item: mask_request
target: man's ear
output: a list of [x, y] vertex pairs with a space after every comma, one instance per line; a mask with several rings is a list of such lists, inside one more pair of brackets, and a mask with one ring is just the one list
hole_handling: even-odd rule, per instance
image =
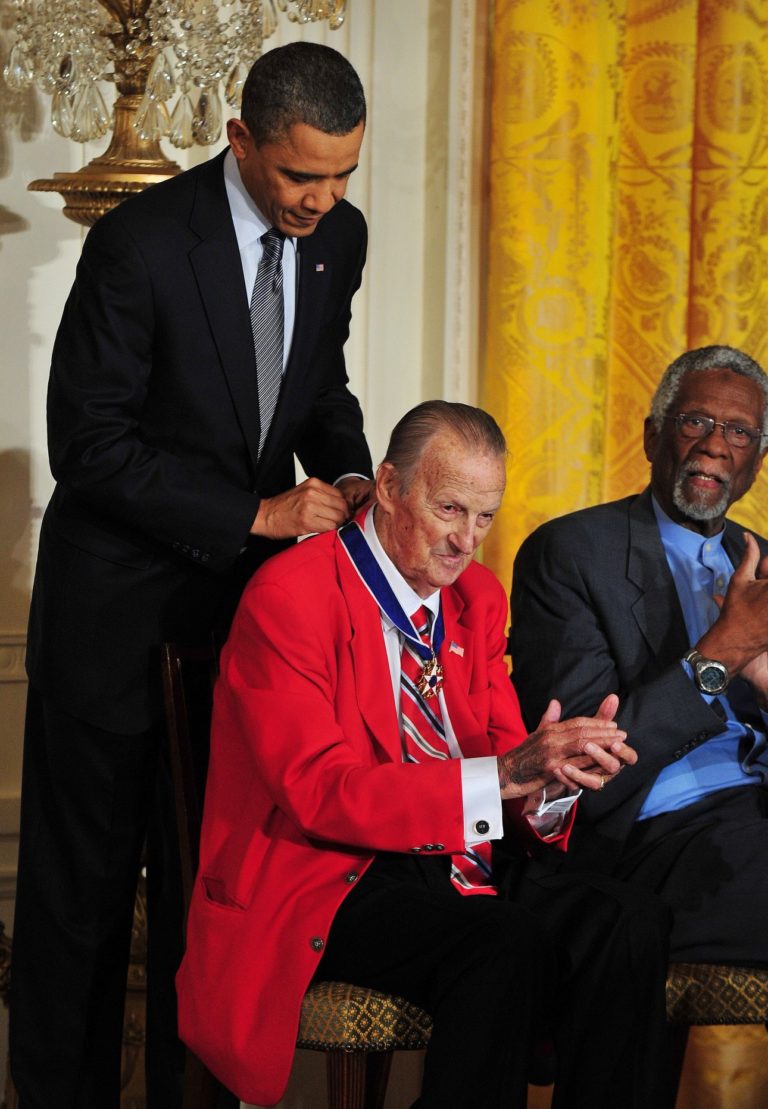
[[396, 469], [392, 463], [384, 462], [378, 466], [375, 481], [377, 502], [384, 511], [390, 511], [399, 489], [399, 477]]
[[652, 463], [658, 442], [659, 434], [652, 418], [649, 415], [644, 422], [644, 450], [646, 459]]
[[242, 160], [246, 156], [248, 144], [252, 141], [250, 133], [247, 127], [243, 121], [239, 119], [229, 119], [226, 125], [228, 141], [234, 155], [238, 160]]

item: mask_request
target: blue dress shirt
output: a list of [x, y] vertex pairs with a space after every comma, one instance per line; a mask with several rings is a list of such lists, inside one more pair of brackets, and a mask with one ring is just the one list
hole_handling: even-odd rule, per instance
[[[639, 820], [684, 807], [715, 791], [742, 785], [754, 785], [768, 780], [768, 760], [766, 756], [766, 733], [739, 721], [726, 693], [715, 697], [701, 693], [707, 702], [719, 701], [726, 723], [725, 730], [696, 747], [691, 752], [667, 766], [657, 777], [640, 811]], [[666, 557], [679, 598], [690, 644], [695, 645], [714, 622], [719, 611], [712, 596], [725, 594], [734, 568], [722, 545], [724, 530], [712, 537], [705, 537], [672, 521], [653, 497], [653, 507]], [[691, 664], [681, 663], [692, 681], [693, 675]], [[768, 715], [761, 713], [764, 724], [768, 727]]]

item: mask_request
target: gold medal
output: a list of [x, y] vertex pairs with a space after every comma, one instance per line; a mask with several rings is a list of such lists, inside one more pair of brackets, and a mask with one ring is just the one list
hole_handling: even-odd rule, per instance
[[426, 700], [436, 695], [443, 684], [443, 668], [438, 662], [436, 656], [434, 655], [424, 662], [421, 674], [418, 680], [417, 687], [419, 694]]

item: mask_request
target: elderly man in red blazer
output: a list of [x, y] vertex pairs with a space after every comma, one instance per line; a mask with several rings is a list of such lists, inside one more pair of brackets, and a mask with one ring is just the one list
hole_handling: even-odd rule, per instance
[[435, 1022], [418, 1106], [445, 1109], [512, 1109], [526, 1105], [527, 1061], [535, 1035], [552, 1035], [557, 1059], [555, 1106], [620, 1109], [658, 1104], [668, 920], [660, 905], [610, 880], [578, 876], [536, 877], [530, 869], [531, 856], [565, 848], [578, 789], [600, 789], [637, 757], [614, 722], [615, 698], [608, 697], [594, 717], [561, 721], [552, 701], [536, 731], [527, 737], [503, 659], [507, 610], [504, 592], [491, 573], [471, 560], [501, 503], [505, 481], [505, 443], [494, 421], [479, 409], [435, 400], [419, 406], [400, 420], [377, 474], [375, 506], [338, 532], [318, 536], [269, 561], [253, 578], [242, 599], [223, 657], [216, 697], [199, 873], [189, 916], [187, 950], [178, 977], [181, 1038], [245, 1101], [266, 1105], [280, 1100], [288, 1081], [303, 994], [314, 977], [337, 978], [408, 997], [431, 1013]]

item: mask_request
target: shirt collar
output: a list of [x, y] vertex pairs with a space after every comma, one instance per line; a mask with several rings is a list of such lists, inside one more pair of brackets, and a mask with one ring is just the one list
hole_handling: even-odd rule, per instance
[[243, 240], [242, 245], [259, 240], [264, 233], [270, 229], [270, 225], [263, 216], [248, 192], [242, 180], [236, 159], [230, 147], [225, 156], [223, 170], [226, 190], [233, 219]]
[[[437, 590], [427, 598], [421, 598], [406, 581], [384, 550], [377, 535], [374, 521], [375, 505], [367, 512], [364, 523], [364, 534], [370, 548], [388, 583], [392, 589], [398, 602], [409, 617], [421, 606], [426, 607], [433, 615], [433, 624], [440, 612], [440, 589]], [[388, 628], [395, 627], [382, 610], [382, 620]]]
[[[240, 250], [258, 241], [273, 226], [265, 218], [253, 200], [243, 183], [236, 158], [230, 148], [225, 155], [223, 169], [226, 192]], [[296, 249], [296, 237], [286, 236], [286, 242], [291, 243]]]
[[704, 536], [673, 521], [666, 513], [652, 493], [652, 505], [663, 544], [667, 547], [671, 547], [700, 562], [706, 544], [708, 552], [718, 551], [721, 547], [725, 532], [724, 525], [719, 532], [712, 536]]

